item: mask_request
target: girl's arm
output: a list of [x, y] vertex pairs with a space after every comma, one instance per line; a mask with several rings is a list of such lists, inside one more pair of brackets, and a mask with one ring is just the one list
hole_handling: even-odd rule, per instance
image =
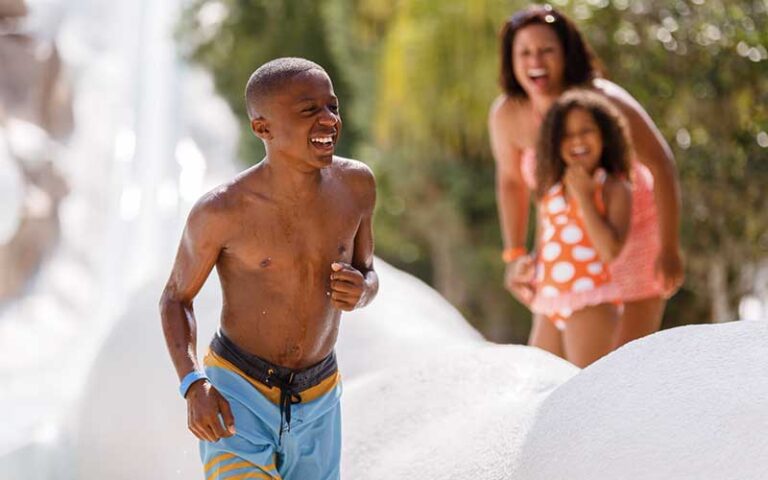
[[587, 233], [601, 259], [607, 263], [613, 261], [620, 253], [625, 243], [630, 224], [631, 212], [631, 190], [628, 182], [618, 178], [610, 176], [606, 179], [603, 191], [603, 200], [606, 210], [604, 215], [600, 213], [594, 200], [594, 182], [587, 172], [581, 167], [569, 167], [566, 172], [564, 180], [568, 193], [573, 195], [578, 203], [582, 213]]

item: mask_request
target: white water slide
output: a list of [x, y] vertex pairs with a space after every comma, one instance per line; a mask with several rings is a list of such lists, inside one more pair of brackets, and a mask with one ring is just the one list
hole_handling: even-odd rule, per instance
[[[25, 298], [0, 311], [0, 405], [5, 417], [0, 432], [0, 480], [202, 479], [195, 438], [186, 430], [185, 405], [176, 392], [177, 380], [164, 346], [156, 306], [187, 209], [200, 193], [235, 172], [236, 121], [213, 91], [208, 75], [178, 61], [170, 34], [179, 7], [177, 1], [110, 2], [82, 0], [63, 3], [41, 0], [31, 3], [40, 28], [54, 31], [76, 88], [76, 132], [59, 164], [70, 180], [72, 193], [62, 206], [62, 241]], [[365, 309], [343, 316], [338, 351], [344, 380], [343, 413], [344, 434], [343, 477], [348, 480], [419, 479], [768, 479], [768, 322], [755, 321], [677, 328], [634, 342], [582, 371], [536, 348], [488, 343], [430, 287], [378, 260], [382, 287], [377, 300]], [[216, 278], [211, 278], [196, 303], [202, 345], [213, 332], [220, 302]]]

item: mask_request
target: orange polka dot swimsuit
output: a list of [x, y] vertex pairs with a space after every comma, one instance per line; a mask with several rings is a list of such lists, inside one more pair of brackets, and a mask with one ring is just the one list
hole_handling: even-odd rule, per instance
[[[560, 330], [565, 329], [567, 320], [572, 313], [586, 307], [607, 303], [618, 303], [620, 296], [620, 291], [612, 280], [606, 264], [601, 260], [588, 235], [580, 209], [574, 199], [566, 195], [562, 183], [558, 182], [544, 195], [539, 204], [539, 214], [541, 231], [536, 261], [536, 291], [530, 308], [533, 312], [546, 315]], [[602, 197], [606, 173], [600, 169], [595, 173], [598, 184], [595, 193], [595, 202], [601, 214], [605, 212]]]

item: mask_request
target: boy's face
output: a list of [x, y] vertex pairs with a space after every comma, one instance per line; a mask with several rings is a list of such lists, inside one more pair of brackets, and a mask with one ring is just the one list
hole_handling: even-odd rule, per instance
[[[336, 144], [338, 140], [342, 125], [337, 98], [334, 93], [330, 79], [326, 73], [320, 70], [312, 69], [296, 75], [287, 82], [269, 101], [263, 118], [254, 120], [252, 126], [257, 134], [267, 143], [270, 154], [275, 154], [293, 159], [312, 168], [322, 168], [331, 164]], [[256, 124], [260, 121], [266, 121], [267, 133], [259, 132]]]
[[603, 147], [601, 132], [591, 113], [581, 108], [574, 108], [566, 114], [564, 129], [560, 152], [563, 159], [568, 166], [581, 165], [590, 173], [599, 165]]

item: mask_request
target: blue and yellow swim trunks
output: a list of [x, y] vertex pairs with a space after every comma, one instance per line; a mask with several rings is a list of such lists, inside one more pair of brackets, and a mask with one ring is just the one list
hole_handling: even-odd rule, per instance
[[236, 434], [213, 443], [201, 440], [200, 449], [206, 480], [274, 479], [281, 480], [336, 480], [340, 479], [341, 424], [340, 399], [342, 388], [334, 352], [317, 364], [301, 370], [294, 370], [278, 366], [245, 352], [218, 331], [204, 360], [206, 373], [212, 384], [229, 402], [235, 420]]

